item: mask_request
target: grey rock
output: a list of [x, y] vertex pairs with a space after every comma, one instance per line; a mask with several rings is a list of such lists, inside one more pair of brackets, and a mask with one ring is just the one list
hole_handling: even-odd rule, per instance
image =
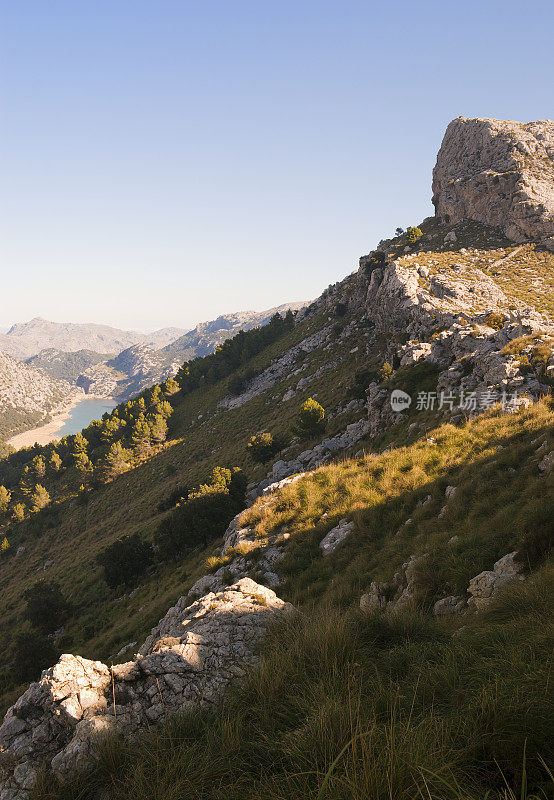
[[331, 529], [321, 541], [319, 545], [323, 556], [327, 556], [334, 552], [354, 528], [354, 523], [346, 519], [342, 519], [337, 526]]
[[461, 596], [448, 596], [437, 601], [433, 607], [433, 612], [436, 617], [442, 617], [451, 616], [460, 613], [467, 608], [467, 602], [465, 597]]
[[459, 117], [449, 124], [440, 149], [433, 175], [433, 200], [437, 215], [450, 225], [465, 219], [473, 220], [502, 228], [507, 237], [517, 242], [547, 238], [554, 236], [554, 122], [550, 120], [526, 123], [480, 118]]
[[43, 764], [63, 783], [94, 764], [97, 757], [97, 742], [112, 730], [131, 737], [152, 723], [196, 705], [211, 704], [220, 697], [228, 683], [257, 662], [256, 650], [258, 641], [276, 615], [290, 613], [293, 607], [279, 599], [271, 589], [246, 578], [218, 593], [210, 592], [189, 606], [183, 596], [164, 616], [141, 647], [135, 660], [110, 668], [103, 664], [67, 654], [63, 655], [54, 667], [44, 671], [40, 681], [31, 685], [8, 711], [0, 728], [0, 746], [4, 754], [4, 764], [13, 763], [11, 769], [5, 768], [0, 784], [0, 800], [25, 800], [34, 783], [39, 766]]

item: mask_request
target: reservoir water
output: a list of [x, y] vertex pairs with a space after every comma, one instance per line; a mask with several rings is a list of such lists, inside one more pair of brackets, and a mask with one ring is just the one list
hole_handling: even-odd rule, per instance
[[56, 436], [60, 438], [79, 432], [84, 428], [88, 426], [92, 420], [100, 420], [103, 414], [110, 411], [115, 407], [116, 403], [109, 398], [92, 398], [79, 401], [77, 404], [70, 412], [69, 416], [63, 423], [62, 427], [56, 432]]

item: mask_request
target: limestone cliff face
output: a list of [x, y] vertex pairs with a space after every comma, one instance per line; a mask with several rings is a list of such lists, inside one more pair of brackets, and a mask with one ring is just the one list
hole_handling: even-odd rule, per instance
[[467, 219], [501, 227], [508, 238], [517, 242], [554, 238], [554, 121], [550, 120], [524, 123], [491, 119], [459, 117], [450, 123], [445, 134], [433, 174], [433, 200], [437, 214], [445, 223], [455, 223]]
[[0, 417], [11, 408], [27, 412], [36, 412], [45, 414], [66, 401], [78, 392], [65, 381], [53, 379], [44, 372], [17, 361], [4, 353], [0, 351]]

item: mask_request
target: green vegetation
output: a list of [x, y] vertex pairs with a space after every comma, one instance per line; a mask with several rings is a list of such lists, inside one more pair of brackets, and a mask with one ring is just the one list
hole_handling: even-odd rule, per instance
[[294, 327], [294, 314], [289, 310], [284, 318], [276, 313], [267, 325], [247, 331], [242, 331], [232, 338], [227, 340], [211, 355], [196, 358], [186, 363], [177, 374], [177, 380], [183, 393], [187, 393], [201, 386], [214, 384], [219, 380], [227, 377], [238, 370], [255, 356]]
[[414, 227], [412, 226], [407, 228], [405, 236], [407, 242], [412, 246], [416, 244], [422, 237], [423, 233], [419, 227]]
[[129, 587], [138, 580], [153, 562], [153, 551], [151, 545], [143, 541], [139, 535], [135, 533], [131, 536], [122, 537], [107, 548], [98, 556], [97, 561], [103, 567], [105, 580], [110, 588], [116, 589], [120, 586]]
[[317, 401], [312, 398], [308, 398], [302, 405], [298, 413], [298, 416], [294, 430], [300, 437], [305, 439], [314, 437], [322, 433], [325, 427], [325, 412], [323, 407]]
[[[217, 800], [304, 798], [386, 798], [448, 800], [507, 800], [523, 797], [548, 799], [552, 790], [554, 704], [549, 702], [554, 634], [554, 570], [548, 554], [552, 546], [554, 510], [553, 476], [544, 477], [537, 468], [536, 449], [543, 443], [554, 447], [554, 407], [545, 401], [514, 417], [492, 412], [460, 427], [445, 424], [433, 432], [433, 445], [423, 439], [380, 456], [370, 455], [327, 466], [245, 511], [239, 522], [255, 526], [261, 541], [285, 527], [290, 536], [286, 559], [279, 568], [283, 582], [278, 593], [301, 608], [303, 615], [279, 624], [263, 646], [260, 669], [217, 708], [168, 722], [131, 746], [108, 741], [96, 774], [54, 796], [84, 799], [106, 786], [114, 800], [153, 797], [179, 798], [190, 794]], [[537, 553], [527, 581], [507, 588], [483, 612], [438, 622], [428, 612], [436, 598], [464, 591], [470, 578], [513, 549]], [[372, 580], [387, 580], [411, 554], [430, 553], [430, 561], [417, 577], [417, 607], [403, 613], [363, 616], [357, 609], [359, 598]], [[335, 553], [323, 559], [318, 546], [323, 535], [345, 515], [354, 519], [357, 528]], [[445, 487], [457, 486], [456, 495], [446, 503]]]
[[25, 633], [17, 636], [14, 646], [15, 655], [13, 668], [14, 676], [18, 683], [33, 681], [39, 677], [42, 670], [51, 666], [59, 659], [60, 652], [50, 637], [41, 635]]
[[380, 382], [384, 382], [389, 380], [392, 376], [393, 372], [393, 368], [389, 362], [385, 362], [381, 368], [378, 373], [378, 377]]
[[216, 468], [207, 483], [190, 492], [185, 500], [176, 507], [174, 511], [163, 520], [156, 534], [155, 539], [162, 557], [171, 559], [186, 554], [199, 547], [206, 547], [208, 543], [222, 536], [233, 517], [244, 507], [247, 479], [239, 468], [232, 469]]
[[252, 436], [247, 445], [254, 459], [261, 463], [265, 463], [271, 459], [282, 447], [282, 442], [274, 438], [271, 433], [265, 432], [256, 434]]
[[61, 626], [68, 614], [69, 608], [57, 583], [42, 580], [37, 583], [25, 593], [26, 605], [25, 615], [32, 625], [41, 633], [46, 634], [51, 633]]
[[484, 324], [496, 330], [500, 330], [505, 324], [505, 319], [503, 315], [499, 313], [491, 313], [484, 319]]

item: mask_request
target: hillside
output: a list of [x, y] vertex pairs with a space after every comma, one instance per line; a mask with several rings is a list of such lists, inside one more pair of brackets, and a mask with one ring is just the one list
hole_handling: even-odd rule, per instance
[[160, 383], [177, 372], [180, 364], [176, 361], [170, 362], [163, 350], [157, 350], [145, 344], [137, 344], [123, 351], [116, 357], [89, 367], [76, 378], [76, 385], [84, 389], [87, 394], [93, 394], [97, 396], [116, 397], [122, 400], [138, 394], [147, 387]]
[[23, 364], [0, 351], [0, 441], [18, 432], [41, 424], [53, 410], [65, 404], [79, 392], [65, 381], [53, 379], [41, 370]]
[[551, 693], [554, 484], [554, 252], [533, 241], [517, 247], [501, 230], [471, 219], [448, 224], [438, 216], [378, 245], [344, 281], [330, 286], [310, 307], [229, 339], [216, 353], [188, 360], [174, 376], [68, 440], [0, 459], [3, 547], [0, 596], [3, 702], [10, 709], [0, 729], [4, 775], [1, 800], [34, 798], [155, 797], [272, 800], [291, 797], [495, 800], [552, 796], [554, 706]]
[[297, 311], [304, 307], [307, 303], [287, 303], [261, 312], [247, 311], [223, 315], [212, 321], [201, 323], [162, 349], [167, 358], [181, 363], [190, 359], [207, 355], [211, 353], [227, 339], [233, 336], [240, 330], [249, 330], [255, 327], [266, 325], [275, 313], [283, 314], [290, 310]]
[[290, 309], [297, 310], [304, 307], [303, 303], [290, 303], [262, 312], [253, 312], [249, 311], [223, 315], [212, 321], [201, 323], [195, 328], [162, 349], [157, 349], [145, 344], [137, 344], [120, 353], [117, 357], [91, 366], [83, 371], [76, 380], [76, 385], [97, 396], [114, 397], [124, 400], [134, 396], [146, 388], [163, 381], [170, 376], [174, 376], [183, 362], [210, 354], [241, 330], [245, 331], [260, 326], [266, 325], [274, 314], [284, 314]]
[[98, 353], [91, 350], [79, 350], [75, 352], [64, 352], [54, 348], [46, 348], [27, 359], [25, 363], [31, 366], [42, 370], [53, 378], [65, 380], [76, 385], [77, 380], [81, 374], [94, 365], [104, 362], [110, 357], [108, 353]]

